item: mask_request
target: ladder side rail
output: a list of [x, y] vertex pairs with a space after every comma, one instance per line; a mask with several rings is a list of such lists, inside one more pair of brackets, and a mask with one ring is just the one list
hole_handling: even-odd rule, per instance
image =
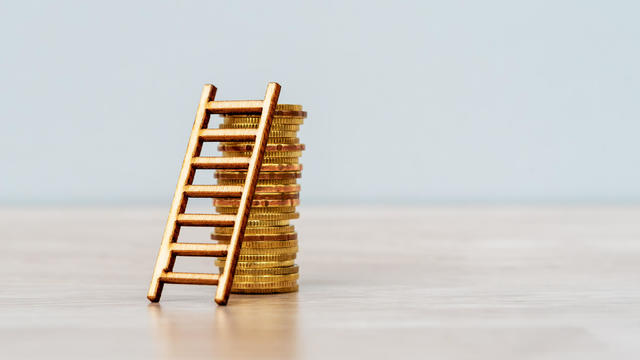
[[269, 83], [266, 92], [255, 142], [248, 169], [243, 192], [238, 208], [238, 212], [228, 248], [224, 269], [218, 280], [218, 285], [215, 298], [216, 303], [223, 306], [227, 303], [231, 289], [236, 266], [240, 253], [241, 246], [246, 226], [247, 225], [254, 194], [267, 143], [271, 125], [280, 93], [281, 86], [276, 83]]
[[163, 236], [160, 248], [154, 269], [153, 275], [147, 297], [151, 302], [156, 302], [160, 299], [164, 283], [161, 279], [163, 272], [171, 272], [175, 261], [175, 256], [171, 253], [170, 244], [176, 240], [180, 229], [177, 223], [177, 218], [179, 214], [185, 212], [187, 201], [184, 191], [184, 186], [192, 184], [195, 170], [192, 166], [192, 159], [200, 154], [202, 143], [199, 137], [201, 130], [207, 128], [210, 114], [207, 110], [207, 106], [209, 102], [214, 100], [217, 88], [210, 84], [204, 84], [193, 127], [183, 162]]

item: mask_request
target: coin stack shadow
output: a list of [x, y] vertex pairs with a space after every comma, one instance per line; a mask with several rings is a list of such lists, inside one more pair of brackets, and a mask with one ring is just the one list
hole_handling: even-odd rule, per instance
[[[263, 164], [278, 164], [277, 171], [267, 171], [261, 170], [233, 282], [232, 292], [259, 294], [294, 292], [298, 290], [299, 267], [295, 263], [298, 247], [298, 236], [290, 220], [300, 217], [295, 208], [299, 203], [300, 186], [296, 180], [301, 177], [302, 164], [298, 161], [305, 147], [299, 140], [298, 132], [306, 116], [301, 105], [282, 104], [277, 106], [270, 132]], [[257, 128], [260, 115], [224, 115], [220, 128], [230, 129]], [[250, 156], [253, 149], [253, 143], [223, 142], [218, 147], [224, 157]], [[246, 177], [246, 171], [230, 170], [216, 170], [214, 175], [219, 185], [243, 185]], [[214, 205], [218, 213], [227, 214], [237, 214], [240, 199], [214, 199]], [[215, 227], [210, 239], [222, 244], [229, 244], [232, 228], [224, 227]], [[222, 270], [226, 258], [216, 258], [216, 265]]]

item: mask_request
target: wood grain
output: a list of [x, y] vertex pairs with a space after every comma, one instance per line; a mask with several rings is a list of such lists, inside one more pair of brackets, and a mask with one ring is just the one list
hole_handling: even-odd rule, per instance
[[221, 244], [203, 243], [171, 243], [170, 250], [177, 255], [188, 256], [203, 256], [224, 257], [227, 253], [228, 245]]
[[215, 114], [238, 113], [260, 113], [263, 111], [264, 101], [262, 100], [250, 100], [246, 101], [242, 100], [236, 100], [232, 101], [212, 101], [207, 104], [207, 110], [211, 113]]
[[165, 283], [179, 284], [200, 285], [217, 285], [219, 280], [219, 274], [203, 273], [195, 273], [173, 272], [163, 272], [161, 277], [161, 281]]
[[254, 141], [257, 134], [257, 131], [253, 129], [201, 129], [200, 132], [200, 139], [208, 141]]
[[243, 190], [243, 186], [227, 185], [188, 185], [184, 187], [185, 194], [190, 197], [216, 197], [220, 198], [231, 197], [240, 197]]
[[197, 169], [247, 169], [251, 159], [243, 157], [195, 157], [192, 161], [193, 167]]
[[219, 227], [227, 227], [234, 226], [236, 218], [236, 216], [232, 215], [210, 214], [179, 214], [176, 219], [177, 223], [182, 226], [196, 226]]

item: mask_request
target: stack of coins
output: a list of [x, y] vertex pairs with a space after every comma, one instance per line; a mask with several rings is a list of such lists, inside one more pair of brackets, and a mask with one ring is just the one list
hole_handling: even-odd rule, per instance
[[[300, 217], [295, 208], [299, 203], [300, 186], [296, 180], [301, 177], [302, 164], [298, 161], [305, 147], [298, 138], [298, 132], [306, 116], [301, 105], [277, 105], [269, 136], [263, 164], [277, 164], [278, 171], [260, 172], [248, 223], [234, 277], [232, 292], [260, 294], [291, 292], [298, 291], [299, 268], [295, 263], [298, 247], [298, 237], [294, 227], [289, 221]], [[260, 115], [224, 115], [220, 128], [256, 128], [260, 119]], [[225, 157], [250, 156], [253, 149], [253, 143], [224, 142], [219, 145], [219, 149]], [[243, 185], [248, 172], [235, 170], [217, 170], [214, 175], [219, 185]], [[214, 199], [214, 205], [218, 213], [227, 214], [237, 214], [240, 199]], [[232, 228], [218, 226], [211, 235], [212, 239], [222, 244], [229, 244]], [[216, 265], [222, 270], [226, 258], [217, 258]]]

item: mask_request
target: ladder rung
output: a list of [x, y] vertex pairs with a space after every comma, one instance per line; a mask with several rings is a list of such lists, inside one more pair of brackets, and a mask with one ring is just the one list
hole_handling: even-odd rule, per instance
[[206, 197], [217, 198], [232, 198], [241, 197], [243, 190], [243, 186], [223, 185], [188, 185], [184, 187], [185, 195], [189, 197], [200, 198]]
[[211, 113], [219, 114], [230, 113], [261, 113], [264, 105], [264, 101], [260, 100], [249, 100], [247, 101], [211, 101], [207, 103], [207, 110]]
[[261, 167], [261, 171], [264, 172], [274, 172], [278, 171], [282, 172], [289, 171], [301, 171], [302, 169], [302, 164], [273, 164], [263, 163]]
[[170, 249], [175, 255], [190, 256], [218, 256], [222, 257], [227, 255], [228, 245], [224, 244], [198, 243], [171, 243]]
[[246, 157], [195, 157], [192, 161], [192, 165], [197, 169], [244, 169], [248, 168], [250, 158]]
[[185, 284], [215, 285], [217, 285], [219, 278], [219, 274], [195, 273], [171, 272], [163, 272], [159, 280], [164, 283]]
[[202, 129], [199, 134], [201, 140], [208, 141], [254, 141], [257, 135], [257, 129]]
[[177, 224], [185, 226], [216, 226], [221, 227], [230, 226], [234, 226], [236, 215], [210, 214], [179, 214], [177, 217]]

